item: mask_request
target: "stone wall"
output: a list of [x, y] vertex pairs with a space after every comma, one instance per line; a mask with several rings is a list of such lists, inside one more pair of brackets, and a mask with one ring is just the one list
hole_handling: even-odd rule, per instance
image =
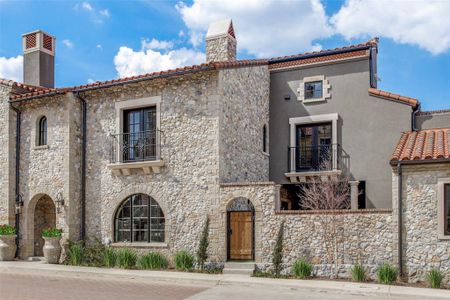
[[15, 157], [14, 153], [15, 141], [15, 133], [14, 135], [16, 119], [15, 113], [9, 108], [9, 94], [11, 90], [11, 86], [4, 85], [0, 84], [0, 145], [2, 145], [2, 150], [0, 153], [0, 224], [14, 224], [15, 215], [14, 206], [15, 197], [14, 186], [14, 175]]
[[[425, 274], [432, 268], [439, 268], [445, 275], [445, 281], [450, 285], [450, 238], [446, 239], [440, 239], [438, 233], [438, 179], [445, 178], [450, 178], [450, 163], [445, 164], [428, 164], [403, 166], [403, 235], [402, 239], [403, 243], [403, 255], [404, 273], [409, 277], [410, 281], [421, 281], [425, 280]], [[398, 203], [398, 177], [395, 169], [393, 177], [393, 194], [394, 220], [393, 225], [395, 231], [398, 225], [397, 209]], [[399, 260], [397, 254], [395, 259]], [[394, 249], [396, 254], [398, 250]]]
[[[255, 208], [255, 261], [260, 269], [267, 270], [271, 268], [273, 250], [275, 245], [277, 235], [281, 222], [284, 221], [284, 243], [283, 256], [284, 272], [288, 273], [295, 260], [305, 257], [315, 265], [315, 273], [319, 276], [329, 276], [333, 274], [332, 266], [329, 262], [323, 239], [323, 228], [321, 224], [324, 216], [322, 212], [276, 211], [279, 194], [279, 186], [270, 183], [225, 184], [221, 185], [221, 201], [224, 208], [232, 199], [243, 197], [251, 200]], [[346, 210], [338, 212], [337, 219], [343, 223], [344, 232], [340, 236], [344, 240], [340, 243], [339, 258], [341, 266], [338, 276], [345, 277], [350, 277], [349, 271], [351, 266], [357, 263], [363, 264], [368, 270], [370, 277], [374, 278], [377, 267], [384, 262], [393, 263], [392, 248], [393, 239], [392, 226], [392, 216], [390, 210], [368, 210], [350, 211]], [[221, 227], [226, 229], [226, 218], [222, 216]], [[223, 240], [218, 244], [226, 244], [226, 234], [224, 231]], [[225, 210], [221, 209], [222, 214]]]
[[238, 68], [221, 70], [219, 74], [220, 80], [220, 142], [220, 182], [230, 182], [267, 181], [269, 177], [269, 156], [263, 152], [263, 126], [269, 122], [269, 76], [268, 67], [265, 65], [245, 68]]
[[[75, 240], [79, 238], [79, 213], [80, 201], [79, 197], [80, 183], [80, 156], [81, 150], [79, 142], [80, 107], [78, 102], [70, 95], [62, 95], [45, 99], [37, 99], [17, 106], [22, 111], [21, 132], [20, 177], [20, 191], [24, 204], [21, 216], [21, 231], [22, 235], [20, 256], [26, 257], [34, 254], [34, 214], [37, 201], [45, 195], [55, 202], [59, 193], [65, 202], [65, 206], [61, 208], [61, 212], [56, 217], [56, 226], [64, 230], [64, 239], [69, 238]], [[38, 121], [43, 116], [47, 116], [47, 146], [37, 146], [37, 137]]]
[[218, 37], [209, 39], [206, 40], [206, 62], [221, 61], [232, 61], [236, 60], [236, 40], [232, 38], [227, 35], [227, 36]]

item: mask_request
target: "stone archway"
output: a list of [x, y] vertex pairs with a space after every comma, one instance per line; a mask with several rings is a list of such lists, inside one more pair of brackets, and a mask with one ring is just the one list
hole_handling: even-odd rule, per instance
[[34, 256], [43, 256], [43, 249], [44, 241], [42, 237], [42, 230], [46, 228], [52, 227], [56, 227], [56, 212], [54, 203], [52, 199], [47, 195], [42, 195], [37, 201], [35, 207], [33, 216], [34, 220], [34, 228], [33, 232], [34, 240]]

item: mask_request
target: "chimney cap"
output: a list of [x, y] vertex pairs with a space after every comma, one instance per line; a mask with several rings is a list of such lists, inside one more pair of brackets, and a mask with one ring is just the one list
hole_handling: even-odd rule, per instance
[[229, 36], [235, 39], [235, 35], [232, 21], [231, 17], [227, 19], [221, 20], [214, 22], [210, 24], [206, 35], [206, 39], [210, 39], [225, 36]]
[[54, 56], [55, 52], [55, 44], [56, 38], [53, 36], [42, 30], [37, 30], [23, 34], [22, 33], [23, 54], [34, 52], [37, 51], [41, 51], [49, 54]]
[[39, 33], [46, 34], [46, 35], [51, 37], [56, 40], [56, 37], [40, 29], [39, 29], [37, 30], [36, 30], [22, 34], [22, 37], [24, 37], [31, 34]]

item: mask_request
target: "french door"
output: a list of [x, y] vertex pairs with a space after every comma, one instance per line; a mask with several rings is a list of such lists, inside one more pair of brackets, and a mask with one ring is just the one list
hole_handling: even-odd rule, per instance
[[332, 161], [332, 123], [322, 123], [318, 124], [296, 125], [296, 143], [295, 152], [296, 171], [311, 171], [327, 169], [331, 169]]

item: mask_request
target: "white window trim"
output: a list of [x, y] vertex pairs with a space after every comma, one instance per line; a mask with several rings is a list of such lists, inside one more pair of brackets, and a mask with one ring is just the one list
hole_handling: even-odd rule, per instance
[[[306, 103], [320, 102], [328, 99], [332, 97], [331, 96], [330, 90], [331, 86], [329, 82], [325, 77], [324, 75], [320, 75], [316, 76], [304, 77], [302, 81], [300, 81], [299, 87], [297, 90], [297, 100]], [[321, 98], [317, 98], [305, 99], [305, 84], [309, 82], [314, 82], [317, 81], [322, 81], [322, 96]]]
[[[333, 113], [331, 114], [315, 115], [303, 117], [289, 118], [290, 130], [290, 147], [296, 147], [296, 126], [299, 125], [319, 123], [326, 122], [332, 122], [332, 144], [335, 145], [337, 144], [337, 122], [339, 117], [337, 113]], [[333, 171], [337, 171], [337, 155], [333, 155]], [[291, 159], [291, 167], [290, 165], [291, 172], [295, 172], [295, 159]]]
[[446, 184], [450, 184], [450, 177], [446, 178], [440, 178], [438, 179], [437, 188], [438, 205], [437, 209], [438, 211], [437, 215], [438, 219], [438, 239], [443, 240], [450, 240], [450, 235], [446, 235], [445, 232], [444, 228], [445, 224], [444, 220], [445, 208], [445, 196], [444, 187]]

